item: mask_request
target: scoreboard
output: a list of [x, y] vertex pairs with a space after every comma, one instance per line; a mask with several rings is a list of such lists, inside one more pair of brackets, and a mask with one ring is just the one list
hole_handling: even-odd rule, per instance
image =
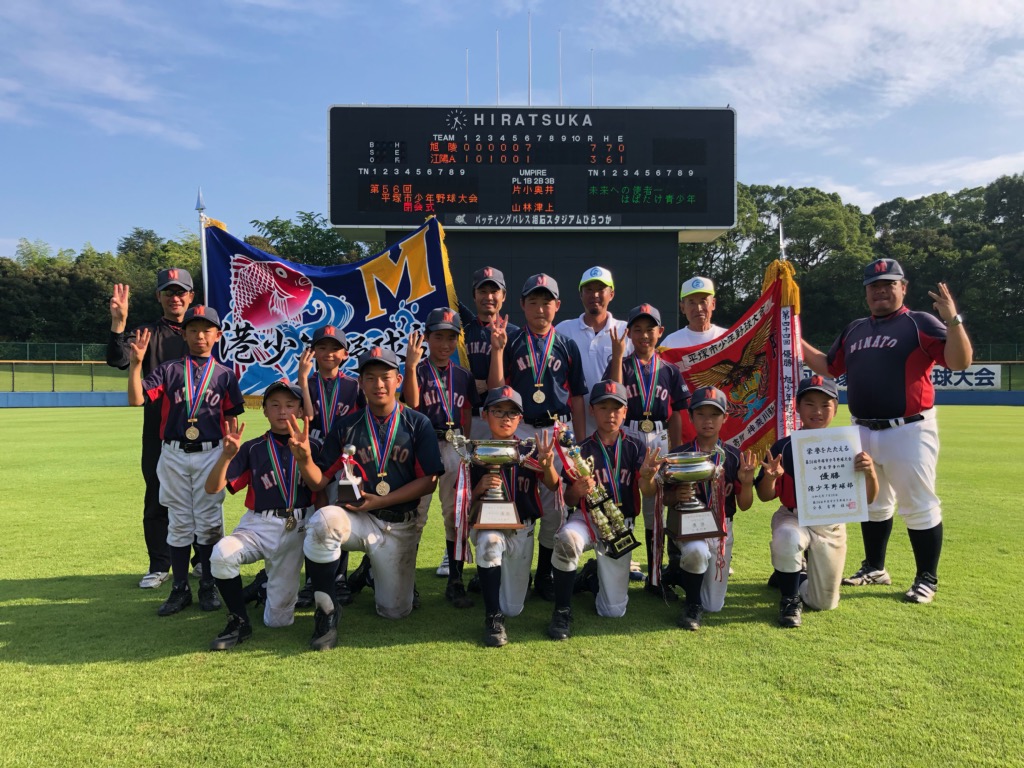
[[436, 215], [446, 229], [508, 231], [679, 231], [681, 240], [709, 240], [736, 225], [736, 123], [733, 109], [350, 106], [331, 106], [328, 131], [329, 217], [332, 224], [364, 240], [374, 236], [364, 230], [389, 231], [417, 228], [428, 215]]

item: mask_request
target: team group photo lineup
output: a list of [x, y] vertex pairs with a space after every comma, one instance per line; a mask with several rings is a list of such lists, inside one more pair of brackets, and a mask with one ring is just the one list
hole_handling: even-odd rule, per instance
[[[608, 619], [625, 618], [630, 598], [658, 600], [682, 630], [698, 631], [711, 613], [727, 612], [736, 516], [761, 501], [773, 504], [770, 541], [742, 541], [738, 546], [762, 551], [768, 586], [779, 592], [777, 615], [764, 617], [783, 628], [799, 628], [810, 611], [834, 610], [848, 589], [897, 590], [908, 604], [928, 604], [937, 598], [943, 535], [942, 503], [936, 494], [939, 433], [931, 368], [967, 369], [974, 354], [950, 285], [932, 286], [927, 310], [906, 306], [909, 276], [897, 260], [878, 257], [847, 277], [862, 284], [866, 314], [850, 320], [827, 350], [817, 349], [800, 336], [798, 293], [788, 263], [774, 262], [761, 300], [730, 328], [715, 325], [715, 275], [688, 275], [678, 287], [678, 306], [615, 306], [616, 276], [600, 262], [587, 267], [571, 287], [542, 271], [512, 285], [499, 267], [483, 264], [436, 306], [417, 309], [379, 335], [347, 333], [343, 315], [312, 325], [295, 340], [262, 323], [264, 356], [289, 354], [292, 364], [277, 363], [280, 376], [254, 385], [222, 353], [237, 346], [241, 298], [234, 296], [230, 313], [200, 301], [192, 274], [184, 268], [163, 268], [156, 276], [158, 319], [129, 318], [130, 290], [124, 283], [113, 286], [106, 363], [128, 372], [128, 403], [142, 408], [142, 538], [149, 561], [137, 586], [154, 592], [157, 618], [195, 610], [226, 613], [226, 625], [209, 642], [215, 652], [256, 640], [259, 610], [266, 628], [288, 627], [309, 608], [310, 649], [333, 650], [344, 635], [343, 607], [358, 599], [373, 599], [379, 618], [402, 619], [420, 607], [416, 565], [420, 554], [436, 562], [449, 609], [483, 611], [482, 645], [506, 646], [528, 599], [551, 605], [546, 637], [558, 642], [572, 638], [574, 611], [591, 610]], [[897, 511], [905, 524], [916, 570], [896, 585], [885, 563]], [[244, 493], [245, 512], [233, 530], [224, 529], [224, 492]], [[427, 519], [444, 529], [444, 550], [419, 552]], [[848, 524], [859, 522], [859, 568], [846, 570]], [[834, 422], [842, 395], [851, 419]], [[242, 566], [263, 565], [248, 584]]]

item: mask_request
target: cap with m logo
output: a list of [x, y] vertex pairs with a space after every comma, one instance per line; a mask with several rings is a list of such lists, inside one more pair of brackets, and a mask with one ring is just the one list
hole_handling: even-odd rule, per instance
[[864, 268], [863, 279], [863, 284], [865, 286], [877, 281], [901, 281], [905, 279], [904, 271], [901, 266], [896, 260], [887, 258], [882, 258], [871, 262]]

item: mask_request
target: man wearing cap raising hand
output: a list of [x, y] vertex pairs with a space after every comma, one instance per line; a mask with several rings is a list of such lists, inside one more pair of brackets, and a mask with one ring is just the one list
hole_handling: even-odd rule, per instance
[[859, 570], [842, 583], [851, 586], [892, 583], [884, 563], [896, 505], [906, 524], [916, 562], [916, 577], [904, 596], [909, 603], [931, 603], [937, 588], [937, 569], [943, 538], [941, 507], [934, 490], [939, 443], [930, 372], [935, 363], [957, 371], [969, 367], [974, 353], [953, 299], [945, 283], [939, 283], [935, 292], [928, 291], [939, 319], [928, 313], [909, 310], [904, 303], [907, 285], [902, 267], [895, 260], [883, 258], [866, 265], [863, 278], [870, 316], [849, 323], [826, 354], [803, 341], [804, 360], [811, 369], [823, 376], [847, 376], [848, 404], [854, 423], [860, 427], [862, 447], [875, 461], [879, 492], [869, 509], [869, 520], [861, 524], [866, 556]]
[[[194, 297], [192, 278], [188, 271], [177, 267], [158, 271], [156, 297], [164, 313], [158, 320], [138, 326], [126, 334], [130, 287], [126, 284], [115, 284], [110, 302], [111, 328], [106, 355], [107, 365], [124, 370], [129, 367], [131, 344], [143, 329], [148, 330], [151, 338], [141, 369], [144, 379], [159, 365], [170, 360], [180, 359], [189, 351], [181, 333], [181, 322]], [[141, 465], [145, 486], [143, 517], [144, 536], [149, 560], [148, 570], [139, 583], [139, 588], [157, 588], [170, 577], [170, 557], [167, 543], [168, 509], [160, 503], [160, 488], [157, 470], [162, 445], [160, 434], [161, 417], [159, 403], [153, 402], [144, 407]]]
[[[579, 283], [580, 298], [585, 311], [577, 318], [564, 320], [556, 325], [556, 330], [576, 342], [581, 354], [584, 378], [588, 388], [602, 379], [611, 360], [613, 335], [618, 338], [626, 337], [626, 322], [614, 318], [608, 308], [615, 295], [614, 281], [611, 271], [598, 265], [584, 271]], [[596, 426], [593, 414], [589, 408], [590, 400], [588, 391], [585, 411], [586, 419], [586, 434], [577, 435], [581, 441], [594, 432]], [[627, 356], [633, 349], [627, 338], [625, 352]]]
[[728, 329], [712, 324], [712, 317], [716, 304], [714, 283], [706, 277], [696, 276], [684, 282], [680, 288], [679, 310], [686, 318], [688, 324], [664, 338], [662, 346], [668, 348], [682, 348], [706, 345], [723, 335]]

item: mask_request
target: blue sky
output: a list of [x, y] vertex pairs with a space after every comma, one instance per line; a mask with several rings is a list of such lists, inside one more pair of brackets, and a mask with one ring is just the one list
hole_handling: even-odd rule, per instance
[[465, 59], [469, 48], [471, 103], [492, 106], [496, 100], [495, 35], [500, 33], [500, 103], [527, 103], [527, 10], [532, 11], [533, 105], [559, 104], [558, 39], [562, 35], [562, 88], [564, 105], [591, 104], [591, 49], [594, 57], [594, 103], [599, 106], [731, 106], [738, 112], [738, 178], [746, 183], [818, 186], [868, 210], [880, 201], [978, 185], [1024, 168], [1024, 2], [1006, 1], [879, 2], [638, 0], [447, 2], [288, 0], [3, 0], [0, 17], [0, 257], [13, 255], [18, 238], [41, 239], [58, 248], [115, 250], [118, 239], [139, 225], [171, 238], [196, 225], [195, 190], [202, 185], [209, 213], [242, 237], [252, 231], [249, 220], [292, 216], [298, 209], [326, 213], [326, 123], [329, 104], [465, 104]]

